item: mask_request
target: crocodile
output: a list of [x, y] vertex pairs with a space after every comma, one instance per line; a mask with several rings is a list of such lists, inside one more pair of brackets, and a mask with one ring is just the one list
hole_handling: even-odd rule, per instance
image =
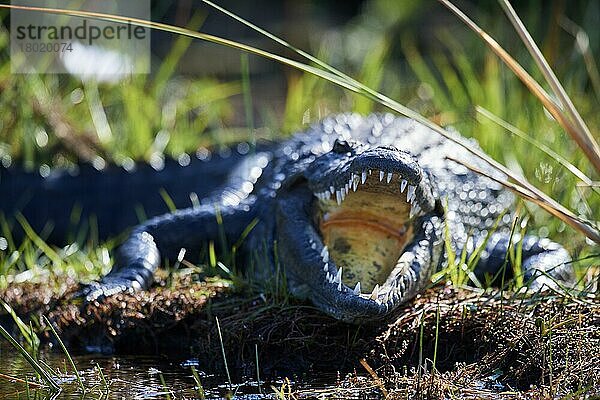
[[[18, 210], [39, 231], [52, 220], [55, 228], [46, 237], [63, 241], [68, 229], [94, 215], [100, 236], [114, 235], [132, 225], [141, 208], [150, 218], [134, 227], [116, 252], [112, 269], [101, 281], [85, 286], [81, 292], [88, 302], [124, 291], [149, 289], [162, 262], [195, 256], [212, 241], [220, 252], [228, 250], [221, 243], [240, 243], [236, 253], [242, 259], [248, 276], [267, 280], [283, 269], [291, 295], [311, 301], [316, 307], [335, 318], [355, 324], [385, 318], [429, 284], [431, 274], [446, 263], [448, 251], [480, 257], [471, 278], [481, 280], [502, 274], [513, 274], [507, 252], [516, 237], [510, 234], [515, 197], [497, 182], [506, 177], [456, 143], [413, 120], [388, 114], [359, 115], [350, 113], [331, 116], [280, 143], [260, 143], [253, 147], [245, 143], [213, 154], [202, 148], [196, 155], [153, 167], [137, 166], [132, 173], [113, 166], [100, 171], [88, 166], [75, 171], [53, 171], [45, 178], [11, 168], [0, 169], [0, 191], [9, 195], [0, 200], [0, 210], [11, 216]], [[545, 238], [525, 236], [521, 238], [523, 278], [534, 289], [573, 279], [569, 253], [560, 245]], [[168, 194], [179, 209], [167, 212], [158, 190]], [[476, 148], [477, 142], [450, 131], [458, 142]], [[465, 162], [486, 172], [490, 177], [479, 175], [464, 166]]]

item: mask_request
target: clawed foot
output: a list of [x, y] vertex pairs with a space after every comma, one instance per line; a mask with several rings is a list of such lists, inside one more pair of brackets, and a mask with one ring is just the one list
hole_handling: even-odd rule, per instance
[[93, 282], [83, 286], [80, 290], [75, 293], [74, 297], [82, 299], [86, 303], [97, 301], [101, 301], [109, 296], [124, 292], [133, 293], [135, 288], [129, 280], [120, 278], [106, 279], [99, 282]]

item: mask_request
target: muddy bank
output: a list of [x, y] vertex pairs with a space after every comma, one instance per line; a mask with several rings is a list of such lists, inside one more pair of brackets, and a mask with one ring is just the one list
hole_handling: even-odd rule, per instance
[[[506, 396], [564, 395], [579, 392], [591, 394], [600, 386], [600, 300], [552, 293], [546, 296], [503, 293], [495, 290], [481, 291], [440, 286], [430, 289], [400, 310], [393, 318], [376, 324], [358, 326], [345, 324], [325, 316], [307, 304], [245, 289], [240, 290], [223, 281], [194, 281], [189, 276], [175, 279], [168, 288], [163, 280], [149, 292], [118, 295], [99, 303], [84, 305], [65, 300], [74, 289], [74, 284], [67, 285], [66, 294], [59, 298], [48, 286], [26, 284], [14, 285], [0, 294], [23, 318], [46, 314], [72, 349], [124, 353], [143, 353], [186, 354], [198, 358], [204, 370], [222, 371], [223, 367], [220, 342], [216, 321], [218, 317], [229, 367], [239, 375], [254, 374], [256, 351], [265, 374], [282, 375], [301, 372], [338, 371], [351, 374], [340, 385], [352, 390], [383, 396], [383, 392], [400, 397], [418, 393], [427, 398], [439, 398], [451, 394], [475, 397], [502, 393]], [[373, 369], [366, 380], [351, 373], [356, 370], [364, 374]]]

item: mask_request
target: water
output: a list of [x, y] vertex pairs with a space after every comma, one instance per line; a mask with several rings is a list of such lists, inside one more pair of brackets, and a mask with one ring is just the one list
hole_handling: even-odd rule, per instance
[[[207, 399], [228, 397], [235, 393], [235, 399], [256, 399], [273, 398], [274, 391], [271, 385], [279, 389], [286, 383], [286, 379], [272, 379], [268, 382], [261, 382], [260, 388], [256, 379], [248, 379], [230, 386], [227, 382], [227, 377], [207, 373], [202, 370], [202, 365], [195, 359], [180, 359], [157, 356], [125, 356], [77, 355], [73, 356], [75, 362], [88, 390], [84, 397], [79, 390], [77, 380], [64, 356], [59, 351], [46, 348], [41, 353], [41, 358], [54, 370], [60, 370], [62, 392], [53, 395], [46, 390], [30, 388], [28, 396], [26, 383], [12, 382], [0, 375], [0, 399], [92, 399], [96, 398], [125, 399], [165, 399], [198, 398], [199, 394], [191, 370], [191, 366], [195, 367], [199, 375]], [[3, 341], [0, 344], [0, 373], [34, 382], [35, 374], [29, 364], [7, 343]], [[105, 388], [97, 364], [101, 369], [110, 388], [109, 396], [104, 396]], [[301, 386], [294, 385], [295, 390]]]

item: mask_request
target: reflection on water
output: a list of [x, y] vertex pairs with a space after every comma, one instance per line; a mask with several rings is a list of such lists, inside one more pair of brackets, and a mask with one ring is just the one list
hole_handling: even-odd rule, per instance
[[[235, 393], [235, 399], [255, 399], [272, 398], [274, 393], [272, 386], [279, 388], [287, 381], [281, 379], [274, 379], [260, 385], [254, 378], [235, 384], [230, 388], [226, 377], [206, 373], [202, 369], [202, 364], [196, 359], [177, 359], [160, 356], [119, 356], [85, 355], [73, 356], [74, 360], [89, 392], [82, 396], [73, 373], [64, 373], [71, 370], [61, 352], [45, 349], [41, 357], [52, 369], [60, 371], [62, 392], [54, 396], [42, 390], [31, 388], [27, 394], [27, 384], [10, 381], [0, 375], [0, 399], [95, 399], [130, 399], [199, 398], [198, 391], [190, 369], [192, 365], [198, 372], [206, 398], [226, 398]], [[31, 381], [35, 380], [35, 374], [27, 362], [3, 340], [0, 344], [0, 373]], [[110, 388], [109, 397], [102, 393], [106, 390], [97, 366], [101, 368]]]

